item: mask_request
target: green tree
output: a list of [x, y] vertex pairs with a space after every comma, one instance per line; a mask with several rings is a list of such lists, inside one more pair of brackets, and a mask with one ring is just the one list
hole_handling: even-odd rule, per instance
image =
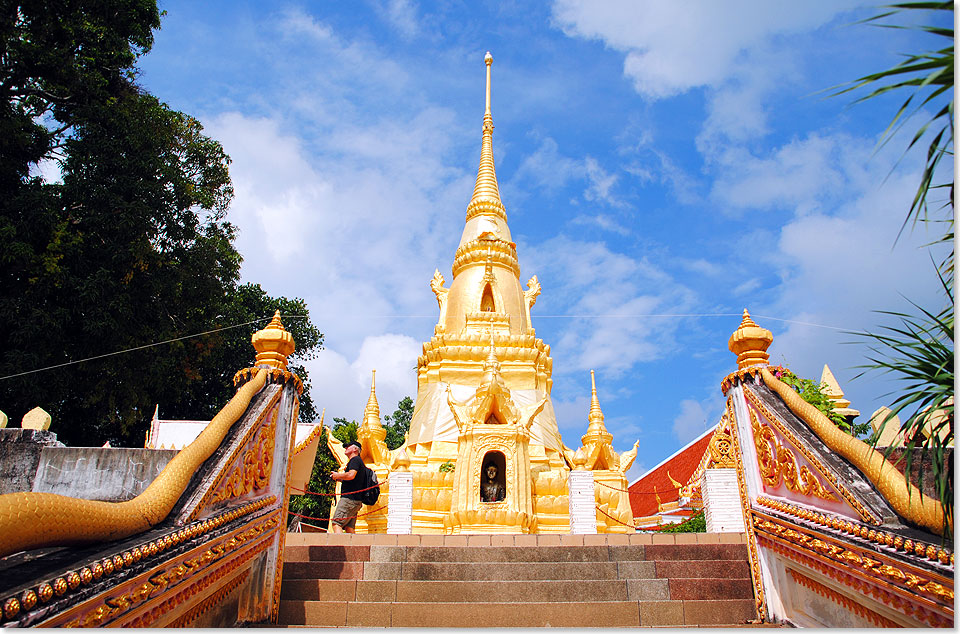
[[411, 397], [407, 396], [400, 400], [394, 413], [385, 417], [386, 422], [385, 426], [387, 433], [385, 441], [389, 449], [396, 449], [402, 445], [409, 430], [414, 408], [414, 402]]
[[279, 310], [286, 330], [293, 336], [296, 348], [289, 360], [289, 369], [304, 381], [304, 391], [300, 399], [300, 421], [312, 422], [319, 416], [312, 399], [309, 375], [302, 362], [315, 358], [318, 350], [322, 347], [323, 335], [309, 320], [309, 312], [303, 299], [297, 298], [271, 297], [257, 284], [248, 283], [237, 287], [229, 293], [220, 313], [210, 325], [215, 329], [237, 324], [247, 324], [243, 327], [218, 331], [189, 342], [190, 355], [182, 369], [184, 381], [181, 389], [169, 395], [171, 400], [159, 402], [163, 418], [184, 419], [210, 419], [234, 393], [232, 377], [237, 370], [252, 365], [255, 354], [251, 345], [251, 334], [264, 327], [275, 311]]
[[867, 434], [870, 430], [870, 422], [854, 423], [848, 422], [845, 417], [834, 410], [834, 403], [829, 397], [826, 392], [827, 387], [825, 383], [817, 383], [810, 379], [802, 378], [791, 372], [785, 371], [780, 380], [793, 388], [808, 403], [815, 407], [835, 424], [839, 428], [847, 433], [857, 437]]
[[[0, 0], [0, 321], [0, 405], [15, 419], [38, 404], [53, 415], [52, 429], [68, 444], [140, 445], [155, 404], [160, 402], [166, 416], [204, 419], [220, 408], [232, 392], [231, 374], [254, 361], [248, 338], [234, 328], [194, 339], [183, 336], [262, 319], [247, 330], [262, 326], [276, 308], [302, 316], [299, 323], [287, 322], [298, 344], [298, 358], [307, 358], [322, 340], [300, 299], [270, 298], [258, 286], [238, 286], [241, 257], [233, 245], [235, 229], [225, 218], [233, 192], [228, 170], [229, 160], [219, 143], [205, 135], [198, 120], [171, 109], [135, 84], [137, 58], [149, 50], [161, 19], [155, 0], [89, 0], [14, 2]], [[41, 165], [59, 167], [63, 180], [47, 182], [36, 174]], [[304, 400], [303, 418], [315, 416], [308, 394]]]
[[[901, 428], [906, 439], [905, 472], [908, 478], [913, 467], [914, 449], [918, 449], [920, 458], [930, 455], [935, 486], [948, 523], [952, 525], [953, 501], [953, 476], [949, 448], [953, 446], [954, 342], [953, 252], [954, 232], [954, 29], [954, 8], [952, 2], [907, 2], [887, 6], [889, 10], [865, 21], [885, 28], [918, 29], [937, 38], [941, 46], [931, 51], [907, 55], [902, 62], [890, 68], [864, 76], [835, 92], [841, 94], [863, 89], [869, 91], [856, 102], [872, 99], [888, 93], [906, 95], [881, 140], [885, 144], [902, 129], [905, 122], [915, 115], [927, 116], [930, 108], [935, 113], [917, 129], [907, 145], [907, 149], [926, 143], [926, 157], [917, 189], [900, 231], [922, 222], [939, 236], [929, 247], [946, 246], [948, 253], [936, 264], [936, 272], [943, 290], [943, 302], [940, 307], [929, 309], [913, 304], [914, 313], [880, 311], [897, 319], [896, 325], [882, 326], [879, 332], [856, 333], [869, 341], [869, 362], [859, 376], [869, 372], [887, 373], [899, 381], [900, 387], [891, 406], [891, 416], [904, 414]], [[924, 12], [924, 21], [933, 26], [905, 26], [882, 22], [892, 16], [908, 18], [907, 12]], [[929, 410], [943, 410], [947, 415], [928, 437], [921, 432]]]
[[[335, 489], [335, 483], [330, 477], [330, 472], [339, 469], [339, 464], [327, 445], [329, 430], [324, 428], [309, 481], [306, 488], [308, 493], [290, 496], [289, 510], [304, 517], [299, 518], [305, 523], [326, 528]], [[333, 436], [342, 443], [357, 440], [358, 423], [340, 417], [334, 417]], [[297, 516], [293, 514], [288, 522], [293, 522]]]

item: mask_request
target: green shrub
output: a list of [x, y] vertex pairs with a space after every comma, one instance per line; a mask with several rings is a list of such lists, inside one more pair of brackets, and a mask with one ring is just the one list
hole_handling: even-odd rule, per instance
[[700, 510], [688, 519], [680, 523], [661, 528], [659, 532], [666, 533], [702, 533], [706, 532], [705, 512]]

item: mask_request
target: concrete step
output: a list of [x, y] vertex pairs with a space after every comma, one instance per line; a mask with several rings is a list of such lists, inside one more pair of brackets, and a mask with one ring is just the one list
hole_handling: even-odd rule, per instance
[[542, 580], [532, 584], [528, 581], [455, 581], [312, 579], [291, 579], [283, 582], [281, 598], [287, 600], [316, 601], [404, 602], [564, 602], [638, 600], [703, 600], [748, 599], [752, 597], [752, 587], [749, 579], [720, 579], [629, 579], [607, 580]]
[[745, 560], [748, 556], [746, 544], [708, 544], [698, 543], [696, 544], [669, 544], [644, 546], [645, 559], [652, 560]]
[[572, 603], [524, 602], [509, 603], [491, 602], [369, 602], [281, 600], [278, 624], [284, 626], [423, 627], [598, 627], [674, 626], [685, 625], [735, 625], [744, 623], [756, 616], [752, 600], [631, 601], [592, 601]]
[[655, 577], [660, 578], [726, 578], [747, 579], [751, 577], [749, 565], [746, 560], [659, 560], [651, 563], [655, 566]]
[[[402, 564], [400, 580], [447, 580], [451, 581], [462, 580], [487, 581], [536, 580], [618, 579], [618, 562], [497, 562], [493, 563], [407, 562]], [[388, 566], [392, 564], [368, 564], [368, 566]], [[646, 564], [651, 562], [628, 562]], [[652, 576], [653, 566], [650, 571]]]
[[358, 546], [328, 545], [300, 545], [294, 544], [286, 547], [284, 551], [284, 558], [285, 562], [318, 561], [366, 561], [370, 559], [370, 545]]
[[291, 561], [285, 561], [283, 565], [283, 579], [363, 579], [365, 561], [309, 561], [305, 562]]
[[601, 579], [715, 579], [750, 580], [750, 572], [748, 562], [731, 560], [667, 560], [661, 561], [525, 562], [437, 562], [433, 561], [391, 562], [358, 561], [354, 562], [332, 561], [284, 562], [283, 575], [284, 580], [312, 579], [317, 580], [391, 580], [458, 581], [580, 580]]
[[547, 546], [519, 547], [515, 546], [501, 547], [428, 547], [410, 547], [405, 549], [405, 558], [399, 561], [422, 562], [584, 562], [628, 560], [644, 560], [644, 546], [625, 546], [619, 547], [597, 546]]
[[502, 603], [533, 602], [621, 601], [637, 598], [629, 594], [626, 580], [546, 580], [533, 583], [526, 581], [428, 581], [412, 580], [390, 581], [340, 580], [317, 580], [296, 579], [283, 583], [281, 598], [291, 600], [320, 601], [403, 602], [498, 602]]

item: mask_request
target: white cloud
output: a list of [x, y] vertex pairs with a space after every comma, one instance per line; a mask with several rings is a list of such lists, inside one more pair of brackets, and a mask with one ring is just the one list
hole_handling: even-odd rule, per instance
[[570, 222], [576, 225], [592, 225], [604, 230], [621, 235], [630, 235], [631, 231], [616, 220], [609, 216], [604, 214], [582, 214], [573, 218]]
[[404, 396], [410, 396], [415, 398], [417, 386], [417, 359], [421, 351], [421, 343], [406, 335], [394, 334], [385, 334], [365, 338], [356, 359], [351, 364], [351, 369], [359, 382], [369, 383], [372, 370], [376, 370], [377, 382], [377, 392], [389, 398], [384, 402], [391, 404], [391, 409], [385, 410], [381, 400], [381, 408], [384, 413], [390, 413], [394, 404]]
[[[828, 135], [813, 133], [804, 138], [794, 140], [762, 157], [755, 156], [743, 147], [729, 146], [717, 159], [717, 176], [710, 195], [721, 204], [721, 210], [737, 216], [747, 209], [791, 209], [798, 215], [813, 213], [831, 207], [853, 187], [863, 186], [859, 173], [870, 160], [871, 142], [844, 134]], [[883, 176], [875, 174], [873, 183], [882, 182]]]
[[734, 74], [745, 53], [763, 45], [778, 35], [800, 32], [820, 26], [854, 4], [832, 0], [780, 3], [760, 3], [744, 0], [690, 4], [665, 0], [637, 3], [630, 0], [611, 0], [601, 3], [578, 0], [557, 0], [553, 7], [553, 18], [567, 35], [601, 40], [609, 47], [625, 53], [624, 74], [633, 81], [636, 91], [650, 99], [659, 99], [680, 94], [692, 88], [719, 85]]
[[603, 243], [579, 241], [560, 235], [540, 244], [522, 246], [526, 266], [537, 274], [545, 290], [550, 289], [550, 295], [542, 301], [544, 313], [557, 312], [572, 316], [564, 324], [554, 345], [554, 357], [566, 359], [566, 363], [555, 367], [555, 373], [604, 368], [608, 371], [623, 372], [639, 362], [657, 359], [664, 353], [677, 325], [675, 320], [646, 317], [650, 314], [684, 312], [693, 304], [694, 297], [691, 291], [645, 259], [637, 259], [612, 251]]
[[584, 193], [584, 198], [589, 201], [599, 200], [616, 207], [623, 207], [624, 203], [616, 198], [611, 192], [618, 179], [618, 175], [609, 173], [601, 167], [598, 161], [592, 157], [587, 156], [584, 162], [584, 166], [590, 183], [588, 188]]
[[709, 425], [707, 413], [703, 407], [698, 401], [690, 399], [685, 399], [680, 402], [680, 412], [675, 418], [673, 422], [672, 429], [675, 436], [680, 443], [684, 444], [693, 439], [706, 430]]
[[410, 39], [414, 38], [418, 34], [420, 29], [417, 17], [417, 10], [416, 3], [409, 0], [389, 0], [387, 7], [387, 14], [389, 21], [405, 39]]

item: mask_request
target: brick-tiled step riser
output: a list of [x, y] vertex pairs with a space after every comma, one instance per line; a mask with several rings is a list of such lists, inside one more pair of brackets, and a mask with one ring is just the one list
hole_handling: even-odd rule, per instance
[[507, 603], [530, 602], [580, 602], [662, 600], [750, 599], [753, 595], [749, 579], [692, 579], [568, 580], [547, 580], [532, 584], [525, 581], [412, 581], [318, 580], [295, 579], [284, 583], [281, 598], [285, 600], [318, 601], [403, 602], [490, 602]]
[[544, 627], [548, 626], [571, 627], [618, 627], [692, 625], [730, 625], [744, 622], [754, 617], [753, 599], [718, 601], [614, 601], [567, 603], [453, 603], [413, 602], [380, 603], [336, 601], [326, 602], [281, 600], [279, 622], [286, 625], [377, 627], [446, 627], [457, 626], [484, 627]]
[[287, 562], [322, 561], [437, 562], [463, 563], [472, 562], [574, 562], [668, 560], [745, 560], [747, 554], [745, 544], [690, 544], [686, 545], [610, 546], [557, 546], [459, 547], [355, 546], [351, 547], [310, 545], [288, 547], [284, 557]]

